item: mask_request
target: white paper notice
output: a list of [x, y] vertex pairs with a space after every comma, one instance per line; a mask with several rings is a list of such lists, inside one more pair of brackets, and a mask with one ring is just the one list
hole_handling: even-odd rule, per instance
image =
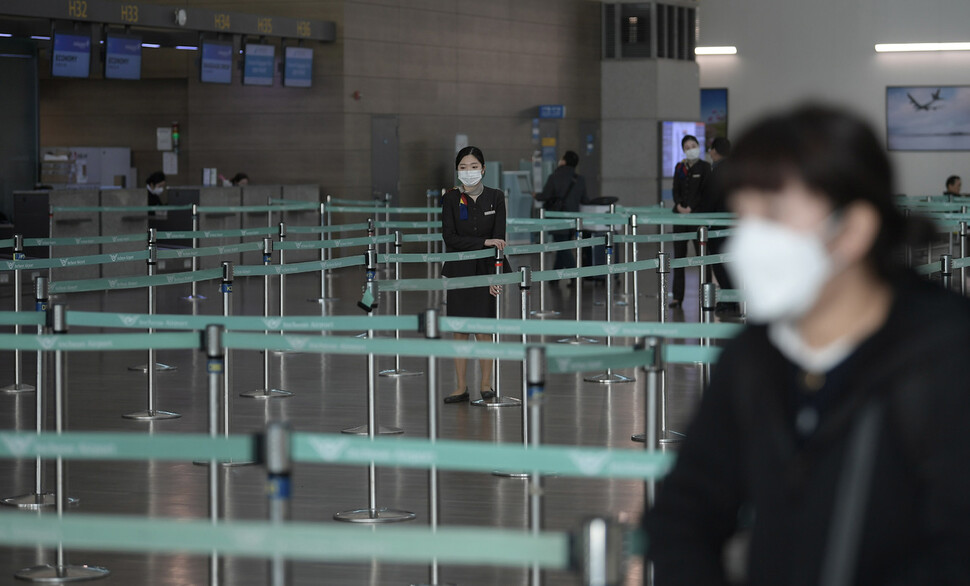
[[171, 127], [156, 127], [156, 147], [158, 151], [171, 151], [173, 147], [172, 140], [172, 131]]
[[178, 175], [178, 155], [173, 152], [163, 152], [163, 172], [167, 175]]

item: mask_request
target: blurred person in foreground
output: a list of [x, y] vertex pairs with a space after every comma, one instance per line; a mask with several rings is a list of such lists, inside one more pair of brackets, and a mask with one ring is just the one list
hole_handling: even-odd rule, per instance
[[807, 106], [759, 121], [738, 140], [720, 183], [740, 220], [726, 250], [737, 258], [728, 268], [744, 285], [750, 326], [726, 346], [669, 475], [645, 521], [658, 586], [727, 584], [723, 546], [739, 532], [749, 535], [744, 583], [753, 586], [970, 585], [970, 392], [970, 302], [899, 266], [900, 247], [926, 234], [894, 208], [892, 169], [875, 133], [856, 116], [819, 106]]

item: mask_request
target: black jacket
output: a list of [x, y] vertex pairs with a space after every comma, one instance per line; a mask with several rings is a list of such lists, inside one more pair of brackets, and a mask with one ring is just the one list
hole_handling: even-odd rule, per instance
[[[467, 218], [462, 220], [460, 200], [462, 193], [458, 188], [448, 191], [442, 198], [442, 235], [447, 253], [481, 250], [485, 248], [485, 241], [489, 239], [506, 239], [506, 210], [503, 191], [485, 186], [482, 194], [474, 201], [467, 197]], [[494, 272], [494, 260], [486, 258], [454, 261], [447, 261], [442, 268], [442, 275], [446, 277], [460, 277], [490, 274]], [[505, 264], [505, 272], [509, 271], [507, 258]]]
[[879, 431], [874, 471], [861, 534], [854, 584], [862, 586], [970, 585], [970, 302], [909, 276], [894, 287], [894, 300], [886, 323], [845, 361], [853, 367], [842, 374], [838, 392], [829, 397], [816, 431], [805, 439], [796, 432], [792, 403], [796, 402], [794, 366], [771, 345], [764, 327], [750, 327], [726, 347], [671, 471], [646, 522], [658, 586], [723, 585], [722, 546], [738, 527], [741, 510], [753, 511], [747, 582], [752, 586], [817, 586], [848, 439], [864, 406], [875, 400], [884, 403], [886, 416]]
[[556, 168], [547, 180], [542, 192], [536, 196], [536, 200], [544, 202], [544, 209], [557, 211], [578, 212], [581, 204], [587, 204], [589, 200], [583, 176], [576, 173], [575, 168], [567, 165], [563, 165]]
[[678, 163], [675, 169], [672, 189], [674, 202], [684, 207], [690, 207], [693, 212], [701, 212], [704, 205], [708, 181], [712, 166], [704, 160], [699, 160], [689, 167], [682, 161]]

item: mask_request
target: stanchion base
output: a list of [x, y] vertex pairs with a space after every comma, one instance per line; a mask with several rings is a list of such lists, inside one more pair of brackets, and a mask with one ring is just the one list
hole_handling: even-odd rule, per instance
[[409, 585], [411, 586], [457, 586], [457, 584], [453, 583], [438, 582], [433, 584], [429, 582], [422, 583], [417, 583]]
[[[340, 433], [351, 435], [363, 435], [365, 436], [369, 434], [369, 429], [367, 424], [344, 429]], [[391, 427], [380, 425], [378, 427], [377, 435], [396, 435], [403, 434], [403, 429], [395, 427]]]
[[378, 372], [379, 376], [390, 377], [399, 377], [416, 376], [423, 375], [423, 372], [411, 371], [404, 369], [390, 369]]
[[32, 385], [22, 383], [20, 384], [13, 384], [5, 386], [0, 388], [0, 392], [11, 394], [18, 393], [22, 393], [33, 392], [37, 389]]
[[183, 300], [189, 302], [195, 302], [207, 299], [207, 297], [202, 295], [189, 295], [181, 298]]
[[471, 402], [472, 406], [491, 407], [497, 408], [500, 407], [521, 407], [521, 400], [513, 397], [501, 396], [496, 396], [489, 399], [479, 399]]
[[[229, 460], [227, 461], [219, 461], [218, 464], [221, 467], [236, 467], [256, 465], [256, 461]], [[210, 460], [198, 460], [193, 462], [193, 464], [199, 466], [210, 466]]]
[[145, 410], [122, 415], [123, 418], [136, 420], [147, 421], [163, 420], [179, 418], [182, 416], [177, 413], [160, 410]]
[[371, 523], [375, 524], [399, 522], [412, 520], [416, 518], [415, 513], [401, 510], [396, 510], [384, 508], [376, 509], [363, 509], [340, 512], [333, 515], [333, 520], [351, 523]]
[[63, 566], [43, 565], [21, 570], [14, 575], [17, 579], [34, 582], [53, 583], [83, 581], [103, 578], [109, 575], [110, 571], [103, 567], [83, 565], [67, 565]]
[[238, 396], [256, 399], [287, 398], [293, 395], [293, 393], [288, 391], [277, 389], [271, 389], [269, 390], [261, 389], [251, 391], [243, 392]]
[[[681, 442], [687, 435], [673, 431], [669, 431], [658, 440], [662, 444], [669, 444]], [[639, 433], [631, 436], [631, 440], [635, 442], [644, 443], [645, 441], [645, 434]]]
[[326, 297], [324, 298], [317, 298], [307, 299], [308, 302], [321, 304], [325, 303], [334, 302], [340, 299], [336, 297]]
[[493, 471], [492, 474], [493, 476], [509, 478], [526, 479], [530, 478], [530, 473], [524, 472], [495, 471]]
[[584, 378], [584, 382], [590, 382], [606, 384], [621, 383], [627, 383], [634, 382], [635, 379], [614, 373], [604, 373]]
[[550, 310], [547, 311], [530, 311], [530, 315], [534, 317], [556, 317], [562, 314], [558, 311]]
[[573, 337], [565, 338], [557, 340], [557, 343], [566, 344], [578, 345], [589, 344], [598, 344], [599, 341], [591, 338], [587, 338], [579, 336], [575, 336]]
[[[175, 370], [178, 368], [177, 367], [160, 363], [155, 363], [155, 371], [159, 372]], [[148, 364], [142, 364], [140, 365], [132, 366], [128, 367], [128, 371], [136, 371], [146, 373], [148, 372]]]
[[[38, 494], [34, 493], [5, 498], [0, 500], [0, 504], [27, 510], [36, 510], [56, 506], [56, 493], [47, 493]], [[77, 498], [67, 497], [66, 504], [70, 506], [75, 506], [78, 502]]]

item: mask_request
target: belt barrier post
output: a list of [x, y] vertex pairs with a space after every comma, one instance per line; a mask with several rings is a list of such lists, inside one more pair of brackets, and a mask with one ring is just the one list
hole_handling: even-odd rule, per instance
[[[613, 373], [612, 368], [607, 368], [605, 373], [594, 375], [584, 378], [585, 382], [593, 382], [606, 384], [619, 383], [629, 383], [635, 379], [626, 376]], [[613, 290], [613, 275], [611, 270], [606, 276], [606, 283], [605, 318], [607, 322], [612, 322]], [[606, 234], [605, 254], [606, 252], [606, 263], [608, 267], [612, 267], [614, 263], [613, 259], [614, 253], [614, 233], [611, 231]], [[612, 336], [607, 335], [606, 340], [606, 347], [612, 347]]]
[[[377, 474], [376, 465], [372, 460], [368, 467], [368, 503], [367, 508], [339, 512], [333, 515], [334, 520], [345, 522], [378, 524], [411, 520], [415, 518], [415, 514], [407, 511], [377, 507]], [[344, 434], [366, 435], [372, 440], [379, 434], [399, 434], [404, 432], [399, 428], [378, 429], [376, 409], [376, 380], [375, 355], [371, 352], [367, 356], [367, 425], [341, 430]], [[373, 311], [377, 306], [378, 298], [376, 250], [372, 243], [365, 255], [367, 281], [364, 289], [373, 299], [373, 304], [367, 310], [369, 316], [373, 316]], [[371, 341], [374, 337], [374, 329], [368, 329], [367, 339]]]
[[[422, 374], [421, 372], [409, 371], [401, 367], [401, 359], [400, 354], [395, 354], [395, 364], [393, 369], [380, 371], [379, 376], [391, 377], [414, 376]], [[395, 316], [400, 316], [401, 300], [401, 290], [395, 290], [394, 295]], [[394, 250], [394, 254], [401, 254], [402, 238], [400, 231], [395, 231]], [[401, 279], [402, 265], [401, 260], [396, 260], [395, 265], [394, 274], [396, 279]], [[400, 330], [395, 328], [395, 340], [400, 341]]]
[[948, 254], [942, 255], [940, 260], [941, 270], [941, 283], [944, 288], [951, 291], [952, 285], [952, 256]]
[[[49, 219], [48, 237], [52, 238], [48, 246], [48, 259], [56, 258], [53, 253], [54, 249], [53, 241], [54, 235], [54, 205], [49, 205], [48, 221]], [[47, 276], [49, 283], [54, 282], [53, 277], [53, 267], [49, 267], [47, 270], [48, 275]]]
[[[279, 256], [281, 269], [279, 277], [279, 317], [283, 318], [285, 315], [285, 275], [282, 268], [285, 267], [285, 251], [281, 247]], [[285, 242], [287, 234], [285, 222], [279, 222], [279, 241], [281, 245]], [[282, 335], [285, 333], [282, 329], [278, 332]]]
[[[960, 259], [966, 259], [967, 257], [968, 221], [960, 221]], [[960, 281], [961, 279], [960, 290], [962, 295], [966, 296], [966, 267], [960, 267]]]
[[[192, 204], [191, 212], [192, 222], [192, 229], [193, 233], [191, 245], [193, 250], [199, 248], [199, 240], [197, 234], [200, 229], [200, 225], [198, 208], [198, 204]], [[182, 299], [191, 302], [196, 302], [206, 298], [198, 294], [197, 289], [198, 282], [193, 280], [190, 286], [190, 295]], [[191, 270], [194, 272], [198, 270], [198, 256], [191, 256]]]
[[[714, 323], [717, 295], [717, 285], [711, 281], [702, 285], [701, 290], [701, 323], [708, 324]], [[702, 382], [701, 389], [702, 393], [708, 388], [711, 378], [711, 365], [709, 361], [702, 364]], [[700, 339], [700, 345], [706, 347], [711, 347], [713, 344], [712, 338], [707, 337]]]
[[[588, 344], [599, 343], [594, 339], [581, 336], [579, 332], [578, 324], [581, 320], [582, 300], [582, 279], [578, 274], [575, 279], [574, 289], [575, 297], [575, 320], [577, 323], [577, 333], [572, 337], [560, 339], [557, 343], [580, 344]], [[575, 241], [579, 242], [582, 238], [583, 222], [581, 218], [575, 218]], [[582, 249], [578, 246], [575, 250], [576, 254], [576, 263], [577, 269], [582, 269]]]
[[[318, 298], [314, 299], [308, 299], [309, 302], [314, 302], [322, 304], [334, 301], [338, 298], [328, 296], [328, 274], [326, 270], [321, 269], [320, 274], [320, 294]], [[327, 207], [331, 197], [327, 194], [327, 203], [320, 203], [319, 210], [319, 224], [321, 229], [319, 239], [322, 245], [327, 239], [327, 233], [323, 230], [328, 224], [329, 211]], [[328, 255], [328, 248], [321, 246], [319, 254], [319, 258], [320, 262], [326, 262]]]
[[[530, 440], [528, 398], [528, 376], [527, 361], [523, 359], [521, 367], [521, 389], [522, 395], [521, 404], [523, 408], [522, 413], [522, 443], [527, 448]], [[527, 321], [530, 313], [532, 279], [531, 274], [531, 267], [523, 265], [520, 269], [521, 278], [520, 283], [520, 320]], [[511, 471], [494, 471], [493, 475], [501, 477], [528, 479], [531, 475], [527, 472]], [[528, 342], [528, 335], [523, 332], [521, 336], [521, 343], [525, 346]]]
[[[270, 349], [263, 349], [263, 386], [259, 389], [240, 393], [241, 397], [260, 399], [281, 398], [292, 396], [291, 392], [270, 387]], [[270, 275], [266, 273], [263, 280], [263, 313], [264, 319], [268, 320], [270, 309]], [[272, 265], [272, 238], [263, 238], [263, 267]], [[264, 330], [264, 334], [269, 334], [269, 330]]]
[[[262, 455], [267, 471], [267, 486], [266, 491], [268, 500], [269, 520], [272, 525], [280, 526], [290, 519], [291, 491], [291, 474], [292, 468], [290, 427], [284, 422], [270, 422], [267, 427], [263, 443], [264, 451]], [[272, 586], [291, 586], [290, 565], [283, 554], [275, 553], [269, 562], [268, 584]]]
[[[629, 271], [624, 273], [623, 289], [622, 296], [627, 299], [631, 293], [631, 283], [632, 279]], [[624, 242], [623, 251], [623, 262], [628, 262], [631, 258], [631, 246], [635, 247], [635, 244], [628, 240]], [[628, 236], [632, 234], [632, 225], [628, 222], [624, 226], [624, 235]]]
[[[639, 302], [638, 279], [639, 271], [635, 270], [630, 272], [632, 272], [633, 318], [634, 322], [639, 322]], [[635, 238], [638, 231], [637, 218], [636, 214], [632, 214], [629, 219], [630, 235]], [[638, 262], [638, 243], [634, 241], [632, 243], [632, 260], [634, 263]]]
[[[538, 310], [532, 311], [532, 315], [539, 317], [554, 317], [560, 315], [560, 312], [546, 308], [546, 294], [547, 282], [539, 281], [539, 306]], [[547, 270], [547, 253], [543, 251], [539, 253], [539, 272]], [[540, 224], [539, 237], [539, 244], [542, 245], [546, 244], [546, 232]], [[539, 220], [545, 220], [545, 209], [539, 209]]]
[[[644, 438], [644, 449], [648, 452], [658, 452], [661, 448], [660, 440], [664, 422], [660, 418], [661, 410], [659, 401], [661, 394], [662, 377], [664, 373], [663, 350], [663, 339], [655, 337], [642, 338], [637, 347], [652, 350], [652, 360], [643, 367], [646, 375], [645, 421], [646, 431]], [[644, 511], [651, 511], [656, 499], [657, 483], [655, 479], [645, 480], [644, 493], [645, 500]], [[644, 563], [644, 586], [650, 586], [654, 585], [653, 566], [649, 563]]]
[[[390, 214], [389, 209], [392, 202], [392, 194], [388, 193], [384, 193], [384, 210], [385, 212], [384, 217], [385, 223], [384, 236], [390, 236], [391, 232], [390, 223]], [[389, 259], [385, 264], [384, 270], [386, 275], [389, 275], [391, 264]], [[384, 245], [385, 254], [389, 254], [392, 247], [389, 242]], [[400, 278], [399, 276], [395, 275], [396, 280]]]
[[[20, 570], [14, 576], [19, 579], [34, 582], [55, 583], [96, 579], [105, 577], [111, 572], [103, 567], [84, 565], [67, 565], [63, 543], [59, 541], [57, 548], [55, 565], [42, 565]], [[67, 363], [64, 350], [56, 349], [54, 353], [54, 380], [55, 426], [56, 435], [61, 435], [65, 429], [67, 406]], [[58, 455], [56, 459], [56, 485], [55, 498], [57, 519], [62, 522], [67, 504], [65, 485], [65, 469], [63, 456]], [[58, 304], [54, 306], [50, 315], [53, 334], [67, 334], [66, 305]]]
[[[149, 228], [147, 234], [147, 248], [149, 257], [146, 261], [148, 276], [154, 276], [157, 272], [157, 233], [155, 228]], [[129, 367], [128, 370], [149, 373], [149, 364], [154, 365], [154, 371], [165, 371], [176, 370], [175, 366], [159, 363], [154, 358], [153, 350], [149, 350], [149, 361], [145, 364], [138, 365]], [[147, 289], [147, 312], [150, 316], [155, 314], [155, 287], [150, 285]], [[149, 328], [147, 333], [152, 334], [155, 329]], [[153, 407], [149, 405], [149, 411]], [[150, 381], [153, 377], [149, 377]]]
[[[709, 240], [708, 235], [709, 229], [705, 226], [699, 226], [697, 229], [697, 248], [699, 260], [703, 262], [703, 258], [709, 254]], [[700, 289], [705, 284], [712, 280], [709, 270], [709, 265], [700, 264], [699, 268], [699, 279]], [[698, 298], [699, 316], [702, 309], [702, 299]]]
[[[471, 402], [472, 405], [490, 407], [502, 407], [521, 406], [521, 401], [513, 397], [508, 397], [502, 396], [501, 389], [500, 370], [500, 360], [497, 358], [493, 360], [493, 388], [495, 395], [488, 399], [481, 398]], [[501, 275], [504, 267], [505, 258], [502, 250], [496, 248], [494, 259], [494, 275]], [[495, 296], [495, 306], [496, 320], [500, 320], [502, 312], [502, 293]], [[502, 340], [500, 334], [496, 331], [492, 336], [493, 343], [498, 343]], [[500, 285], [500, 289], [505, 287]]]
[[[542, 406], [544, 402], [544, 394], [546, 367], [545, 347], [537, 346], [527, 347], [526, 353], [529, 413], [530, 425], [530, 443], [532, 448], [539, 448], [542, 443]], [[530, 479], [529, 519], [530, 531], [535, 537], [541, 533], [542, 525], [542, 506], [543, 488], [542, 477], [539, 471], [533, 469]], [[541, 569], [537, 564], [533, 564], [531, 571], [531, 586], [540, 586], [542, 579]]]
[[[426, 206], [430, 209], [434, 204], [435, 190], [426, 190]], [[429, 237], [432, 233], [432, 228], [430, 223], [433, 219], [433, 215], [430, 211], [426, 213], [426, 221], [429, 223], [426, 229], [426, 232]], [[426, 266], [426, 277], [430, 279], [432, 276], [432, 263], [429, 262]], [[430, 255], [432, 252], [432, 243], [430, 237], [426, 242], [426, 253]]]
[[[12, 393], [31, 392], [35, 391], [35, 386], [24, 383], [22, 373], [22, 351], [19, 349], [14, 349], [14, 383], [3, 387], [0, 391], [7, 393]], [[18, 313], [22, 311], [22, 270], [18, 268], [14, 270], [14, 311]], [[25, 260], [25, 256], [23, 242], [23, 236], [17, 233], [14, 237], [13, 260], [18, 261]], [[16, 335], [21, 335], [21, 326], [17, 323], [14, 327], [14, 331]]]
[[582, 574], [582, 585], [587, 586], [616, 586], [623, 583], [625, 577], [624, 558], [624, 539], [622, 526], [610, 519], [597, 517], [584, 522], [574, 546], [575, 559], [579, 561]]
[[[157, 364], [155, 348], [148, 348], [148, 360], [144, 369], [147, 374], [147, 410], [124, 414], [123, 418], [145, 421], [152, 421], [179, 418], [181, 414], [162, 410], [156, 408], [157, 400], [157, 371], [164, 366], [169, 370], [174, 368], [159, 364], [157, 368], [150, 367]], [[155, 239], [155, 228], [149, 229], [148, 257], [147, 261], [148, 271], [148, 276], [155, 276], [157, 263], [157, 251]], [[156, 302], [155, 287], [150, 285], [148, 289], [148, 314], [153, 317], [156, 312]], [[156, 331], [151, 327], [147, 330], [149, 335]]]
[[[670, 259], [668, 254], [661, 251], [658, 255], [658, 266], [657, 270], [658, 280], [658, 293], [659, 301], [658, 305], [659, 323], [666, 323], [667, 319], [667, 308], [666, 299], [668, 283], [668, 276], [670, 272]], [[665, 426], [666, 416], [665, 371], [661, 371], [659, 377], [659, 388], [660, 388], [658, 408], [661, 424], [660, 435], [662, 438], [659, 442], [666, 443], [671, 440], [667, 440], [667, 432]], [[635, 434], [630, 438], [636, 442], [645, 442], [645, 434]]]
[[[207, 359], [208, 397], [208, 428], [210, 437], [215, 438], [219, 435], [220, 392], [227, 377], [227, 354], [222, 341], [224, 330], [221, 325], [208, 325], [205, 330], [204, 347]], [[208, 510], [210, 522], [214, 526], [219, 524], [220, 492], [219, 462], [214, 458], [204, 463], [208, 465]], [[214, 549], [209, 556], [209, 585], [215, 586], [220, 583], [219, 553]], [[227, 263], [223, 262], [224, 272]]]
[[[624, 273], [624, 290], [618, 295], [607, 295], [607, 302], [615, 304], [617, 306], [626, 306], [627, 302], [622, 299], [617, 299], [617, 297], [623, 298], [627, 297], [629, 290], [629, 277], [628, 273]], [[608, 226], [608, 233], [615, 234], [615, 229], [612, 217]], [[609, 204], [609, 214], [614, 216], [616, 212], [615, 204]], [[627, 260], [628, 249], [625, 246], [629, 243], [625, 243], [623, 251], [623, 262]], [[614, 248], [614, 263], [616, 261], [615, 257], [619, 255]], [[612, 275], [607, 275], [608, 279], [612, 278]], [[624, 225], [624, 232], [628, 228]]]

